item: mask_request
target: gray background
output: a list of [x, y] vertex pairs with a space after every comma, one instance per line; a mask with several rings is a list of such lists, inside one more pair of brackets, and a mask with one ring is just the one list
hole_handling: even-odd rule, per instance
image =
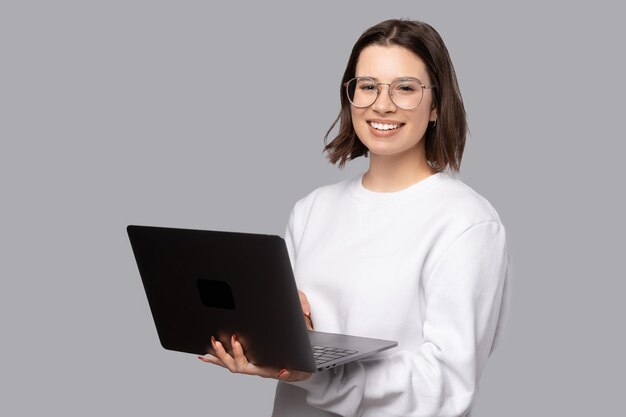
[[326, 162], [321, 152], [323, 135], [338, 111], [338, 85], [352, 44], [364, 29], [389, 17], [408, 17], [431, 22], [445, 39], [455, 64], [469, 116], [471, 133], [460, 177], [494, 203], [509, 231], [515, 276], [512, 307], [505, 343], [489, 362], [475, 409], [476, 416], [615, 415], [623, 388], [624, 358], [623, 304], [624, 212], [621, 163], [624, 151], [624, 30], [618, 8], [594, 2], [594, 7], [544, 2], [405, 2], [233, 3], [138, 1], [3, 1], [0, 5], [0, 232], [1, 414], [15, 416], [54, 414], [70, 416], [147, 415], [269, 415], [275, 386], [272, 381], [238, 376], [200, 363], [194, 356], [161, 350], [125, 232], [128, 223], [223, 229], [282, 234], [293, 203], [317, 186], [355, 175], [366, 167], [366, 161], [353, 162], [342, 173]]

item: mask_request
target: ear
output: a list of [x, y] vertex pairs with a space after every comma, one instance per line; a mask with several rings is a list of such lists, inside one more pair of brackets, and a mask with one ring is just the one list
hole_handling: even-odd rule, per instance
[[434, 105], [431, 109], [429, 117], [429, 121], [432, 122], [436, 121], [438, 117], [438, 114], [437, 109]]

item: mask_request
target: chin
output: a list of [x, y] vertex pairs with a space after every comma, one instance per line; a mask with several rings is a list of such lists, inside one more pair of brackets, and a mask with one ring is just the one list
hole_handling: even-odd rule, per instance
[[382, 141], [378, 140], [373, 140], [361, 141], [367, 148], [370, 155], [387, 156], [392, 156], [415, 152], [419, 148], [424, 147], [421, 140], [415, 143], [399, 143], [402, 141], [386, 142]]

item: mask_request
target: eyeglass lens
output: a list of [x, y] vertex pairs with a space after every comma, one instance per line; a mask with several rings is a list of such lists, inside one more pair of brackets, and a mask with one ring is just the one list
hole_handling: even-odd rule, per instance
[[[388, 94], [395, 105], [404, 109], [411, 109], [417, 107], [420, 103], [422, 99], [423, 89], [421, 85], [417, 80], [407, 79], [398, 79], [388, 86]], [[347, 94], [350, 101], [355, 107], [364, 108], [372, 105], [376, 100], [382, 87], [386, 83], [378, 83], [374, 80], [367, 78], [356, 78], [349, 81], [347, 85]]]

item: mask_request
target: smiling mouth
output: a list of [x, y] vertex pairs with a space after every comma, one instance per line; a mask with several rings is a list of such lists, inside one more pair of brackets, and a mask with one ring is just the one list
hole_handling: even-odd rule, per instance
[[372, 122], [368, 122], [369, 125], [375, 129], [381, 131], [386, 131], [395, 130], [401, 127], [404, 124], [388, 124]]

